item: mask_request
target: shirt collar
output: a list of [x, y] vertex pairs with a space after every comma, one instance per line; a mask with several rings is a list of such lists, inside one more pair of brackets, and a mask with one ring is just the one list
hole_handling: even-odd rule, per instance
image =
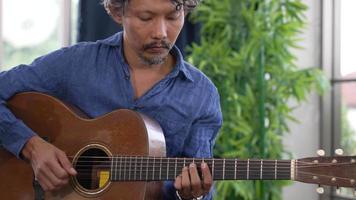
[[[168, 76], [173, 77], [174, 77], [178, 76], [180, 71], [188, 80], [189, 80], [193, 82], [194, 81], [191, 74], [188, 70], [182, 55], [180, 51], [176, 45], [174, 45], [170, 52], [176, 59], [176, 65], [173, 70]], [[123, 36], [123, 32], [119, 32], [105, 39], [96, 41], [98, 42], [98, 43], [114, 47], [119, 47], [121, 56], [120, 57], [120, 62], [123, 64], [127, 65], [123, 55], [122, 40]]]

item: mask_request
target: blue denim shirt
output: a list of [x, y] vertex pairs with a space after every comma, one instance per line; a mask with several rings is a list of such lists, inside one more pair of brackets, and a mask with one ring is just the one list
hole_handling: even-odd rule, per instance
[[[222, 124], [222, 117], [217, 89], [209, 79], [200, 71], [184, 61], [180, 52], [176, 46], [171, 50], [171, 54], [175, 56], [177, 62], [172, 71], [162, 80], [156, 84], [139, 99], [134, 99], [134, 92], [130, 80], [129, 68], [123, 56], [122, 39], [122, 33], [120, 32], [104, 40], [93, 42], [80, 43], [71, 47], [63, 48], [37, 59], [31, 65], [20, 65], [9, 71], [0, 73], [0, 139], [4, 147], [18, 157], [24, 145], [35, 133], [14, 117], [12, 113], [6, 108], [6, 101], [16, 93], [27, 91], [36, 91], [45, 93], [56, 97], [78, 107], [92, 118], [98, 117], [114, 110], [122, 108], [135, 110], [145, 114], [157, 120], [163, 129], [166, 141], [167, 157], [213, 157], [212, 148], [217, 134]], [[171, 181], [166, 183], [164, 194], [166, 199], [174, 199], [175, 192]], [[212, 198], [210, 193], [205, 199]]]

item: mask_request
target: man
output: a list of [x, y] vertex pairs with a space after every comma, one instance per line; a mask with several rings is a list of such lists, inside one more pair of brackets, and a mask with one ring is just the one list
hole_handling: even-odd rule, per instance
[[[92, 43], [81, 43], [68, 48], [64, 48], [37, 59], [29, 66], [21, 65], [9, 71], [0, 74], [0, 138], [5, 148], [20, 158], [28, 159], [31, 164], [37, 179], [44, 190], [55, 190], [68, 183], [68, 178], [77, 174], [63, 151], [41, 139], [12, 114], [5, 106], [5, 102], [16, 93], [27, 91], [37, 91], [49, 94], [74, 105], [78, 107], [90, 116], [94, 118], [119, 108], [132, 109], [145, 114], [157, 120], [162, 127], [165, 135], [168, 157], [212, 157], [212, 149], [215, 138], [222, 123], [218, 92], [210, 80], [199, 71], [184, 61], [178, 49], [173, 45], [184, 23], [185, 14], [199, 4], [197, 0], [104, 0], [103, 4], [108, 12], [117, 23], [123, 25], [123, 31], [107, 39]], [[196, 164], [192, 163], [182, 169], [182, 173], [178, 176], [174, 182], [165, 182], [163, 193], [164, 199], [212, 199], [211, 189], [212, 179], [208, 166], [204, 163]], [[197, 166], [202, 169], [202, 179], [197, 172]]]

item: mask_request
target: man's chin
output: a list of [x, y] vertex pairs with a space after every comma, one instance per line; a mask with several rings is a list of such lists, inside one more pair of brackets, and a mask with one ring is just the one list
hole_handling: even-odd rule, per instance
[[157, 65], [162, 64], [166, 61], [167, 57], [168, 56], [155, 56], [151, 57], [141, 57], [141, 61], [145, 64], [150, 65]]
[[147, 52], [145, 54], [141, 54], [140, 56], [141, 60], [144, 64], [153, 65], [163, 64], [167, 59], [169, 55], [169, 53], [168, 51], [160, 54], [151, 54]]

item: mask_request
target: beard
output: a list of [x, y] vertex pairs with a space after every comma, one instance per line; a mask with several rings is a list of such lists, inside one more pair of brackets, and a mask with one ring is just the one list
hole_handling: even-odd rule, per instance
[[[170, 51], [173, 45], [170, 43], [166, 41], [163, 40], [159, 42], [154, 42], [147, 44], [143, 45], [143, 51], [139, 53], [139, 57], [142, 63], [150, 66], [152, 65], [156, 65], [163, 64], [167, 58]], [[157, 47], [161, 48], [165, 50], [166, 50], [159, 54], [154, 54], [151, 56], [149, 56], [145, 55], [145, 51], [149, 51], [150, 49], [157, 48]]]

